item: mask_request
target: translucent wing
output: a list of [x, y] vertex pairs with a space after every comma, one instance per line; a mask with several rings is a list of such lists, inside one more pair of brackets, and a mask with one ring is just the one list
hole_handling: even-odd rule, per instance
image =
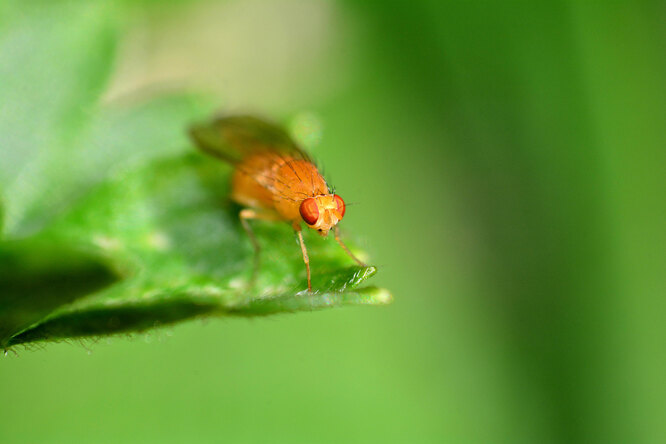
[[310, 160], [309, 156], [296, 145], [286, 131], [276, 125], [252, 116], [229, 116], [216, 119], [212, 121], [192, 126], [189, 131], [190, 136], [200, 150], [231, 163], [237, 163], [247, 156], [259, 152], [268, 151], [288, 155], [292, 158]]

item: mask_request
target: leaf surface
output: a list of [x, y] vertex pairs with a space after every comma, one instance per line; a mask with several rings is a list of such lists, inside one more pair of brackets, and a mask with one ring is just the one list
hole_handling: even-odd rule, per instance
[[203, 315], [257, 316], [311, 310], [348, 305], [380, 305], [390, 302], [391, 297], [384, 289], [359, 286], [377, 271], [372, 267], [357, 267], [332, 239], [323, 239], [313, 233], [306, 235], [313, 271], [313, 293], [307, 293], [303, 261], [292, 230], [286, 223], [256, 222], [256, 232], [262, 247], [262, 262], [256, 285], [248, 286], [253, 264], [253, 250], [238, 221], [238, 207], [228, 200], [229, 167], [195, 153], [191, 153], [155, 162], [119, 175], [96, 189], [71, 212], [44, 234], [61, 245], [76, 245], [103, 259], [104, 265], [123, 277], [123, 281], [82, 298], [75, 298], [12, 337], [8, 345], [44, 340], [55, 340], [86, 336], [138, 331]]

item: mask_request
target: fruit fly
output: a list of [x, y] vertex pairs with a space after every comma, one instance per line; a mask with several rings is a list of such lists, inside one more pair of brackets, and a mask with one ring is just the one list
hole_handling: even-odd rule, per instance
[[204, 152], [232, 164], [234, 168], [230, 198], [244, 207], [239, 214], [240, 220], [252, 243], [255, 251], [255, 264], [252, 281], [254, 281], [259, 265], [260, 246], [248, 221], [254, 219], [288, 222], [292, 226], [298, 237], [307, 274], [308, 291], [312, 291], [309, 258], [301, 230], [303, 222], [324, 237], [333, 229], [336, 240], [348, 255], [361, 266], [366, 265], [355, 257], [340, 238], [338, 224], [345, 214], [345, 204], [342, 198], [331, 190], [311, 159], [289, 136], [286, 132], [277, 126], [252, 116], [231, 116], [216, 119], [211, 122], [193, 126], [190, 130], [190, 136], [198, 147]]

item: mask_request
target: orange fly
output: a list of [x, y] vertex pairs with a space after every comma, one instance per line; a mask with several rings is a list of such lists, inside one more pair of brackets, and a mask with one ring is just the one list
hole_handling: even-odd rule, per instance
[[353, 255], [340, 238], [338, 224], [345, 214], [345, 203], [341, 197], [333, 193], [310, 158], [289, 136], [284, 130], [270, 123], [251, 116], [231, 116], [217, 119], [211, 122], [193, 126], [190, 130], [190, 135], [200, 150], [234, 165], [231, 199], [245, 207], [238, 215], [255, 248], [255, 265], [253, 279], [257, 272], [260, 247], [248, 221], [254, 219], [288, 222], [298, 235], [307, 275], [308, 290], [312, 291], [309, 259], [301, 230], [301, 221], [325, 237], [332, 228], [336, 240], [348, 255], [361, 266], [366, 265]]

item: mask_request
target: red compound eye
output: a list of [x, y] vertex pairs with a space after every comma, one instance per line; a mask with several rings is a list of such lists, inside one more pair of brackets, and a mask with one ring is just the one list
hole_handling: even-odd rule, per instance
[[334, 199], [337, 206], [337, 210], [339, 214], [340, 219], [344, 216], [346, 207], [345, 208], [345, 204], [343, 200], [338, 194], [334, 195]]
[[316, 202], [314, 198], [307, 198], [301, 203], [300, 208], [300, 213], [304, 221], [309, 225], [314, 225], [317, 221], [319, 217], [319, 210]]

